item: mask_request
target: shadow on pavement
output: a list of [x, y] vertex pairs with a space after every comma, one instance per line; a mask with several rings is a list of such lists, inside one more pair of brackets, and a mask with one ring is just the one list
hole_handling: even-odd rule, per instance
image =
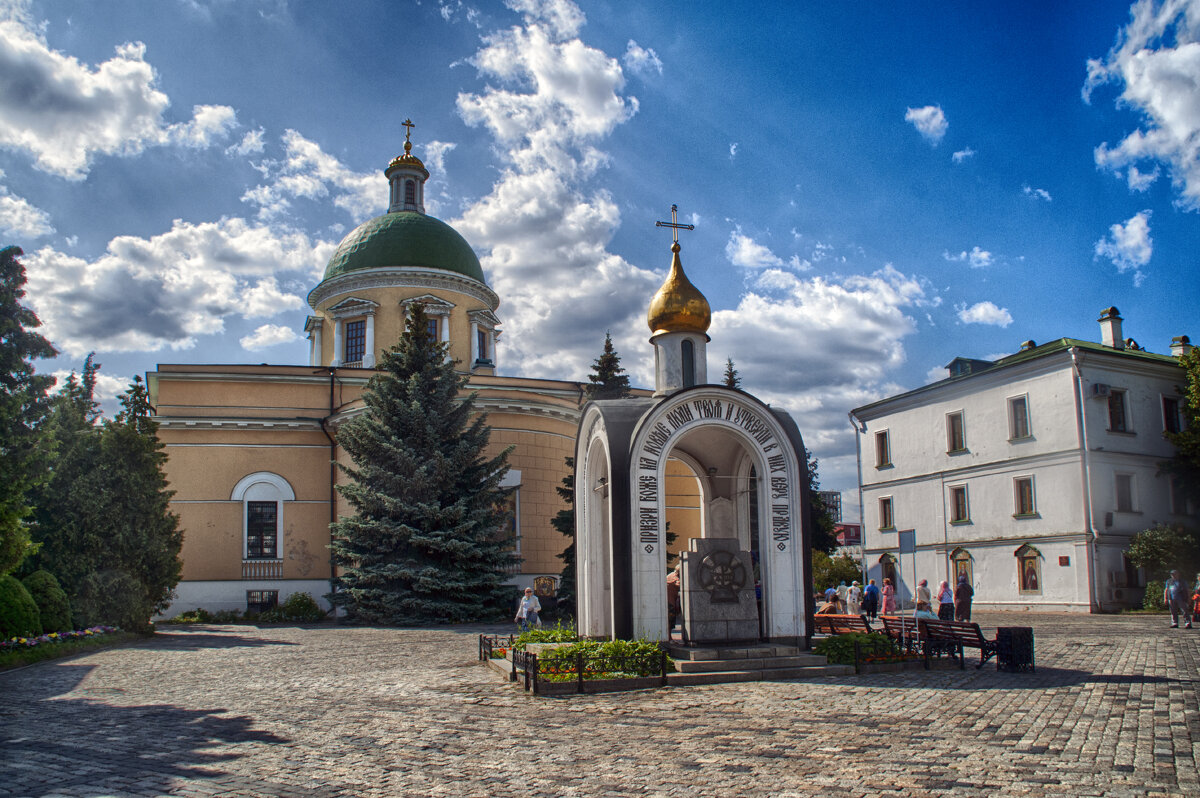
[[[292, 641], [267, 639], [239, 634], [236, 628], [197, 626], [180, 626], [160, 627], [157, 633], [135, 644], [139, 648], [166, 650], [194, 650], [204, 648], [250, 648], [300, 645]], [[260, 634], [264, 631], [254, 627], [244, 627], [245, 632], [252, 634]]]
[[253, 728], [253, 718], [242, 716], [226, 717], [221, 709], [191, 710], [169, 705], [117, 706], [108, 701], [121, 701], [121, 689], [89, 691], [86, 687], [69, 697], [91, 670], [91, 666], [59, 665], [5, 684], [5, 709], [0, 719], [0, 742], [3, 746], [6, 773], [3, 786], [9, 794], [38, 796], [56, 794], [91, 796], [126, 794], [157, 795], [171, 793], [177, 779], [217, 780], [223, 792], [248, 790], [255, 795], [277, 793], [276, 785], [262, 784], [241, 777], [221, 778], [230, 775], [219, 765], [246, 756], [250, 751], [236, 746], [289, 743], [290, 739]]

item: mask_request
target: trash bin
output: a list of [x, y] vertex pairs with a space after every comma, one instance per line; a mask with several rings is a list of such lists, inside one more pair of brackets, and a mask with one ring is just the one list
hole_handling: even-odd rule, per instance
[[997, 631], [997, 669], [1003, 669], [1012, 671], [1025, 670], [1034, 671], [1034, 644], [1033, 629], [1029, 627], [999, 627]]

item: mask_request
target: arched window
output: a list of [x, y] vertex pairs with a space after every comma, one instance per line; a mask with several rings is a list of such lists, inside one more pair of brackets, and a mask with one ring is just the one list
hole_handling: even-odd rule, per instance
[[894, 587], [898, 585], [897, 576], [896, 560], [891, 554], [885, 553], [880, 557], [879, 562], [881, 569], [881, 574], [882, 578], [889, 579]]
[[959, 547], [952, 551], [950, 557], [952, 569], [952, 587], [957, 584], [961, 577], [965, 577], [968, 584], [973, 586], [973, 557], [963, 548]]
[[1032, 593], [1041, 594], [1041, 578], [1040, 569], [1041, 555], [1039, 550], [1028, 544], [1024, 544], [1014, 552], [1018, 568], [1018, 580], [1019, 592], [1023, 594]]
[[416, 205], [416, 184], [414, 180], [407, 180], [404, 185], [405, 197], [404, 201], [406, 205]]
[[695, 385], [695, 364], [694, 345], [692, 341], [685, 339], [681, 344], [682, 378], [683, 387], [691, 387]]
[[295, 500], [295, 494], [288, 481], [273, 472], [260, 472], [243, 477], [232, 490], [231, 500], [242, 502], [243, 560], [277, 560], [282, 558], [283, 502]]

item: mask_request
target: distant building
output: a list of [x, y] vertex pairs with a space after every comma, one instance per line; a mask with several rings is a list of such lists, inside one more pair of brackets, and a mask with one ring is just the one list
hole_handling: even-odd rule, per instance
[[[1115, 609], [1140, 603], [1143, 581], [1123, 555], [1132, 535], [1155, 524], [1191, 521], [1195, 510], [1159, 471], [1159, 463], [1174, 455], [1162, 432], [1180, 429], [1183, 373], [1177, 358], [1191, 347], [1186, 335], [1174, 339], [1170, 355], [1152, 354], [1122, 336], [1122, 319], [1114, 307], [1101, 315], [1101, 343], [1062, 338], [1039, 346], [1028, 340], [1017, 353], [994, 361], [957, 358], [948, 365], [948, 379], [855, 409], [850, 415], [857, 434], [866, 565], [872, 578], [905, 574], [900, 597], [911, 598], [916, 578], [953, 580], [964, 575], [975, 588], [975, 605], [984, 608], [1033, 608], [1089, 612]], [[915, 531], [916, 553], [899, 553], [899, 531]]]
[[826, 510], [832, 520], [836, 523], [840, 523], [842, 519], [842, 501], [841, 492], [837, 491], [818, 491], [818, 495], [823, 503]]
[[862, 528], [861, 524], [839, 523], [835, 525], [835, 533], [839, 548], [854, 547], [861, 547], [862, 543]]

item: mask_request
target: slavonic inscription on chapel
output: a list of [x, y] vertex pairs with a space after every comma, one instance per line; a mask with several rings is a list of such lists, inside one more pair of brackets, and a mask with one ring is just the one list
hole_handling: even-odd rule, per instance
[[765, 421], [757, 409], [729, 400], [701, 398], [684, 400], [666, 410], [648, 432], [637, 455], [636, 478], [636, 498], [637, 530], [639, 546], [646, 555], [653, 555], [662, 540], [659, 491], [659, 465], [673, 436], [681, 430], [692, 425], [718, 421], [740, 428], [758, 447], [766, 462], [766, 473], [760, 475], [768, 487], [771, 540], [778, 552], [786, 551], [792, 536], [792, 526], [790, 486], [793, 482], [787, 459], [771, 425]]

